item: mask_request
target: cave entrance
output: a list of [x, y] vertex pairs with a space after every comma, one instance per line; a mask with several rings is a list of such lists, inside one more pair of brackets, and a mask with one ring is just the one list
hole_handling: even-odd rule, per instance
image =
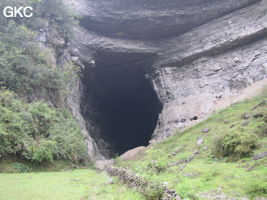
[[104, 67], [103, 63], [99, 66], [97, 65], [93, 68], [89, 68], [85, 69], [83, 80], [83, 83], [85, 87], [84, 98], [82, 105], [83, 115], [87, 122], [87, 128], [89, 133], [94, 139], [101, 153], [108, 158], [116, 156], [136, 147], [141, 146], [147, 146], [154, 130], [156, 126], [159, 114], [162, 110], [162, 106], [154, 90], [150, 81], [145, 76], [147, 63], [142, 63], [144, 67], [140, 67], [140, 63], [120, 65], [116, 65], [113, 67]]

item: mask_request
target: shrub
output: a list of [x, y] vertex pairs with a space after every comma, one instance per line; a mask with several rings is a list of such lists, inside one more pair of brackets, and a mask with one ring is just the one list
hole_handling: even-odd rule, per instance
[[53, 161], [55, 149], [56, 149], [56, 145], [57, 145], [55, 141], [45, 139], [41, 139], [40, 141], [33, 143], [31, 147], [30, 146], [30, 151], [23, 153], [25, 157], [32, 161], [40, 163], [43, 162], [49, 161]]
[[44, 102], [40, 101], [28, 104], [18, 99], [14, 93], [5, 89], [0, 89], [0, 156], [1, 157], [8, 155], [14, 155], [26, 160], [38, 163], [59, 159], [71, 161], [77, 163], [85, 162], [88, 161], [87, 154], [87, 150], [81, 130], [69, 111], [65, 109], [57, 109], [49, 106]]
[[[78, 124], [68, 110], [64, 108], [63, 98], [68, 86], [77, 78], [77, 67], [71, 63], [66, 63], [64, 67], [59, 67], [53, 59], [57, 54], [60, 47], [50, 41], [47, 42], [54, 45], [54, 53], [44, 45], [40, 45], [37, 35], [41, 28], [46, 28], [48, 33], [53, 33], [63, 39], [67, 44], [74, 22], [73, 18], [69, 12], [63, 5], [62, 0], [3, 0], [0, 4], [0, 9], [6, 6], [30, 6], [34, 7], [35, 13], [34, 17], [26, 19], [23, 18], [7, 19], [0, 15], [0, 126], [0, 157], [9, 155], [13, 155], [28, 161], [32, 161], [38, 163], [60, 159], [71, 161], [77, 163], [87, 161], [87, 150], [82, 133]], [[54, 108], [56, 105], [62, 109]]]
[[258, 126], [258, 131], [257, 132], [260, 137], [266, 137], [267, 135], [267, 114], [264, 114], [263, 118], [263, 122]]
[[267, 197], [267, 185], [266, 183], [255, 181], [257, 182], [253, 182], [246, 188], [247, 194], [250, 198], [261, 197]]
[[166, 163], [161, 161], [161, 162], [153, 160], [154, 161], [150, 161], [152, 162], [148, 164], [148, 170], [151, 170], [153, 174], [154, 173], [159, 174], [165, 172], [167, 169], [167, 165]]
[[143, 195], [144, 195], [146, 200], [161, 200], [163, 198], [164, 192], [163, 188], [159, 185], [155, 184], [151, 185], [148, 185], [144, 192], [143, 191]]
[[34, 169], [29, 166], [25, 164], [17, 162], [13, 163], [13, 165], [14, 169], [15, 167], [16, 172], [25, 173], [25, 172], [29, 172], [34, 171], [32, 170]]
[[74, 23], [73, 17], [70, 13], [64, 6], [61, 0], [2, 0], [0, 6], [0, 11], [6, 6], [25, 6], [25, 5], [34, 7], [35, 13], [35, 17], [26, 19], [22, 18], [10, 19], [8, 20], [2, 16], [0, 16], [0, 83], [21, 96], [26, 98], [30, 101], [41, 99], [52, 102], [54, 105], [58, 105], [62, 102], [62, 98], [66, 89], [67, 84], [71, 81], [74, 74], [66, 74], [64, 66], [58, 67], [53, 59], [54, 53], [58, 54], [59, 47], [51, 41], [47, 41], [48, 43], [53, 45], [55, 52], [52, 52], [43, 45], [40, 45], [37, 36], [40, 30], [46, 27], [48, 32], [56, 34], [58, 36], [50, 36], [51, 40], [58, 37], [67, 43], [71, 34]]
[[35, 42], [35, 34], [26, 27], [22, 25], [18, 26], [17, 24], [10, 22], [5, 29], [5, 32], [0, 33], [0, 81], [2, 86], [5, 86], [10, 89], [23, 96], [32, 95], [33, 93], [41, 98], [48, 97], [58, 93], [65, 88], [66, 83], [64, 78], [64, 74], [60, 72], [61, 71], [51, 64], [50, 57], [52, 57], [49, 52], [41, 48], [37, 42]]
[[217, 156], [222, 157], [230, 157], [235, 158], [237, 159], [242, 157], [247, 156], [253, 152], [251, 151], [257, 147], [257, 136], [256, 134], [246, 133], [248, 132], [233, 131], [235, 132], [227, 133], [219, 137], [215, 143], [215, 152]]
[[[60, 32], [64, 33], [66, 37], [69, 36], [72, 31], [72, 27], [75, 23], [74, 18], [69, 10], [64, 6], [63, 1], [64, 0], [1, 0], [0, 8], [2, 11], [5, 6], [31, 6], [33, 7], [35, 11], [34, 13], [34, 17], [25, 19], [26, 18], [18, 18], [14, 19], [15, 22], [19, 24], [24, 24], [31, 28], [31, 29], [38, 30], [44, 27], [43, 24], [40, 24], [41, 19], [45, 19], [44, 18], [48, 20], [50, 25], [56, 25]], [[11, 19], [7, 19], [2, 15], [0, 15], [0, 30], [1, 32], [1, 28], [6, 26], [7, 24]]]
[[[74, 18], [71, 13], [71, 11], [67, 9], [64, 5], [62, 0], [42, 0], [34, 4], [37, 15], [37, 18], [45, 18], [49, 19], [50, 25], [59, 30], [56, 30], [61, 33], [63, 36], [67, 38], [71, 36], [73, 27], [75, 24]], [[32, 23], [30, 24], [34, 25], [37, 23]], [[40, 27], [35, 27], [38, 28]]]

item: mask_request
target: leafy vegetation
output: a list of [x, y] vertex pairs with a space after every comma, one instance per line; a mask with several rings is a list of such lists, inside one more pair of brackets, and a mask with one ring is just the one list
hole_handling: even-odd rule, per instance
[[7, 157], [1, 159], [0, 169], [0, 173], [14, 173], [43, 172], [51, 172], [72, 170], [75, 168], [86, 168], [80, 165], [74, 165], [68, 161], [60, 160], [56, 160], [52, 162], [48, 162], [40, 164], [38, 163], [30, 162], [16, 158], [17, 157]]
[[227, 156], [231, 156], [236, 158], [240, 158], [245, 156], [250, 155], [257, 146], [257, 139], [258, 141], [257, 135], [249, 133], [243, 132], [239, 132], [235, 132], [227, 133], [220, 136], [215, 145], [217, 155], [225, 157]]
[[[202, 122], [188, 129], [181, 133], [180, 132], [160, 143], [150, 145], [146, 151], [136, 159], [132, 161], [122, 161], [118, 158], [115, 164], [120, 167], [128, 168], [151, 182], [166, 184], [170, 188], [175, 189], [177, 193], [184, 199], [221, 199], [222, 195], [226, 199], [246, 197], [252, 199], [259, 197], [266, 197], [267, 181], [267, 156], [257, 160], [252, 159], [254, 156], [267, 151], [266, 123], [267, 109], [266, 93], [256, 98], [232, 105], [228, 108], [211, 116], [208, 120]], [[202, 144], [197, 143], [200, 139], [203, 140]]]
[[4, 31], [1, 29], [8, 25], [9, 22], [12, 21], [18, 24], [23, 24], [29, 28], [33, 30], [39, 31], [41, 27], [42, 28], [47, 27], [48, 25], [54, 28], [66, 37], [66, 39], [71, 35], [72, 31], [72, 27], [75, 23], [74, 18], [70, 10], [67, 9], [63, 4], [62, 0], [2, 0], [0, 6], [2, 11], [4, 7], [9, 6], [13, 7], [16, 6], [30, 6], [34, 8], [34, 17], [30, 18], [22, 18], [8, 19], [1, 15], [0, 16], [0, 31]]
[[149, 185], [143, 193], [144, 196], [146, 200], [161, 200], [163, 197], [164, 192], [162, 188], [159, 184], [155, 184], [153, 185]]
[[[2, 16], [0, 18], [0, 22], [1, 26], [0, 31], [0, 85], [4, 86], [23, 97], [27, 97], [29, 102], [35, 99], [43, 99], [51, 102], [55, 104], [62, 104], [62, 97], [70, 81], [70, 77], [66, 75], [64, 67], [58, 67], [54, 59], [68, 41], [71, 36], [72, 28], [71, 28], [74, 24], [73, 18], [62, 4], [62, 0], [9, 0], [1, 2], [0, 7], [16, 5], [31, 5], [34, 9], [34, 17], [30, 18], [17, 18], [8, 20]], [[41, 33], [51, 36], [46, 37], [46, 46], [40, 44], [39, 39]], [[52, 45], [54, 50], [47, 48], [48, 45]], [[61, 42], [54, 41], [55, 39]], [[68, 66], [73, 64], [69, 63]]]
[[9, 23], [5, 29], [5, 33], [0, 33], [0, 81], [2, 85], [14, 91], [22, 96], [29, 96], [34, 94], [40, 98], [48, 98], [52, 95], [58, 95], [60, 89], [64, 89], [64, 78], [62, 74], [52, 63], [51, 59], [52, 57], [46, 49], [41, 50], [39, 46], [33, 39], [34, 33], [26, 27], [22, 25], [18, 26], [14, 23]]
[[0, 89], [0, 96], [0, 157], [10, 156], [10, 155], [33, 162], [41, 163], [44, 162], [62, 159], [71, 161], [77, 163], [88, 161], [87, 156], [87, 149], [79, 126], [72, 116], [70, 112], [64, 109], [58, 109], [50, 107], [45, 102], [39, 101], [32, 103], [26, 103], [16, 97], [14, 93], [8, 90]]
[[[1, 14], [0, 19], [0, 157], [13, 157], [35, 163], [41, 163], [50, 162], [56, 160], [64, 160], [73, 162], [77, 164], [87, 162], [87, 150], [82, 133], [78, 124], [73, 118], [65, 103], [65, 97], [68, 86], [77, 80], [77, 71], [76, 66], [72, 63], [67, 63], [62, 66], [58, 66], [56, 61], [58, 52], [68, 41], [71, 36], [71, 27], [74, 23], [73, 17], [60, 0], [5, 0], [0, 3], [1, 10], [6, 6], [32, 6], [34, 9], [34, 17], [30, 18], [20, 18], [6, 19]], [[39, 37], [42, 32], [51, 36], [46, 38], [45, 45], [41, 44]], [[30, 169], [20, 163], [15, 163], [16, 167], [22, 171], [28, 171]], [[62, 42], [58, 42], [52, 41], [55, 38]]]

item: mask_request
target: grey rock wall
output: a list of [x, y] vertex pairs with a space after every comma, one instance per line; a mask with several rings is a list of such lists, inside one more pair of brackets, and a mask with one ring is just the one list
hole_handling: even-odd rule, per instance
[[187, 127], [195, 122], [205, 118], [215, 110], [221, 102], [226, 101], [243, 89], [256, 82], [266, 78], [267, 62], [266, 47], [267, 49], [267, 1], [262, 1], [258, 3], [236, 11], [230, 14], [214, 20], [187, 33], [170, 40], [167, 48], [165, 47], [162, 55], [155, 64], [155, 70], [151, 75], [151, 79], [159, 97], [163, 103], [164, 109], [160, 115], [157, 128], [154, 134], [154, 139], [165, 137], [173, 134], [175, 129]]
[[75, 35], [77, 58], [84, 68], [105, 67], [112, 68], [120, 65], [131, 67], [138, 65], [147, 69], [146, 77], [150, 79], [157, 94], [163, 105], [163, 109], [159, 117], [157, 128], [153, 135], [153, 139], [160, 139], [173, 134], [175, 129], [188, 127], [198, 121], [205, 118], [218, 108], [218, 103], [227, 101], [234, 95], [238, 94], [241, 90], [267, 77], [267, 0], [177, 0], [135, 0], [71, 0], [66, 3], [74, 7], [75, 12], [80, 15], [80, 26]]
[[[82, 63], [83, 57], [82, 51], [80, 48], [83, 46], [76, 40], [69, 43], [52, 25], [51, 27], [47, 21], [46, 25], [39, 31], [37, 40], [39, 40], [41, 46], [42, 46], [51, 52], [50, 55], [52, 63], [54, 67], [58, 66], [64, 69], [64, 66], [72, 61], [82, 68], [84, 67]], [[67, 86], [69, 92], [66, 99], [62, 97], [55, 97], [52, 99], [50, 99], [51, 103], [57, 106], [61, 106], [66, 103], [72, 112], [72, 114], [79, 123], [88, 148], [88, 154], [90, 158], [93, 162], [96, 159], [101, 159], [103, 158], [99, 152], [96, 146], [95, 142], [88, 133], [86, 125], [86, 122], [81, 114], [81, 110], [80, 108], [83, 91], [83, 86], [78, 78], [77, 78], [74, 83]], [[91, 58], [87, 51], [85, 58], [90, 61]], [[55, 98], [58, 101], [52, 102]]]
[[134, 1], [130, 0], [88, 0], [88, 9], [87, 13], [81, 21], [81, 25], [99, 34], [114, 38], [118, 38], [136, 40], [148, 40], [153, 41], [179, 35], [179, 34], [184, 33], [195, 27], [205, 23], [208, 21], [248, 5], [258, 1], [259, 0], [227, 0], [223, 1], [219, 0], [191, 0], [187, 1], [181, 0], [168, 0], [164, 1], [160, 0], [138, 0]]
[[267, 17], [266, 12], [267, 2], [263, 0], [262, 1], [219, 18], [213, 20], [182, 35], [165, 40], [161, 44], [161, 49], [160, 56], [155, 64], [158, 66], [180, 66], [186, 63], [191, 62], [197, 58], [207, 55], [217, 54], [234, 48], [239, 45], [243, 45], [247, 43], [252, 43], [256, 40], [265, 36], [267, 32], [266, 28], [267, 26]]
[[151, 77], [156, 91], [159, 97], [163, 103], [164, 107], [159, 119], [158, 126], [154, 134], [154, 138], [160, 138], [168, 136], [173, 133], [174, 129], [187, 127], [192, 124], [197, 120], [205, 118], [215, 110], [221, 102], [226, 101], [241, 90], [251, 85], [256, 82], [266, 78], [267, 74], [267, 39], [263, 38], [262, 40], [213, 56], [208, 56], [200, 58], [189, 64], [178, 67], [166, 67], [157, 69]]

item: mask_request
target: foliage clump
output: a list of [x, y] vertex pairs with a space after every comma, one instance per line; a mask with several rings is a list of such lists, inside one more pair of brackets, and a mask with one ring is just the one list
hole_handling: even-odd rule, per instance
[[157, 184], [150, 184], [152, 185], [148, 185], [148, 186], [143, 193], [144, 196], [146, 200], [160, 200], [162, 199], [164, 195], [164, 191], [161, 185]]
[[16, 171], [16, 172], [23, 173], [31, 172], [33, 169], [29, 166], [25, 164], [17, 162], [16, 162], [12, 164], [14, 165], [13, 166]]
[[256, 134], [240, 131], [232, 131], [234, 132], [229, 132], [220, 136], [217, 140], [215, 144], [215, 147], [216, 155], [220, 157], [231, 157], [237, 159], [250, 155], [252, 152], [257, 146], [257, 140], [258, 138]]
[[70, 112], [65, 109], [58, 109], [48, 106], [48, 104], [42, 101], [38, 101], [33, 103], [26, 103], [16, 97], [14, 93], [5, 89], [0, 89], [0, 96], [0, 157], [11, 156], [11, 155], [29, 161], [39, 163], [56, 160], [67, 160], [76, 163], [82, 163], [87, 161], [87, 149], [81, 131], [77, 122], [73, 118]]
[[156, 160], [152, 160], [148, 165], [148, 167], [147, 165], [148, 171], [151, 171], [153, 175], [155, 172], [155, 174], [159, 174], [165, 172], [167, 170], [167, 166], [166, 162], [162, 162], [161, 160], [161, 162]]
[[252, 198], [259, 197], [267, 197], [267, 183], [262, 184], [257, 181], [253, 182], [247, 187], [247, 195]]
[[[0, 7], [2, 9], [5, 5], [12, 6], [22, 5], [32, 6], [34, 9], [34, 16], [31, 18], [17, 18], [8, 20], [0, 15], [0, 85], [4, 86], [20, 95], [20, 96], [25, 97], [31, 102], [36, 99], [40, 99], [51, 102], [54, 104], [61, 104], [67, 86], [71, 80], [70, 80], [69, 76], [66, 76], [64, 66], [59, 66], [55, 60], [60, 53], [61, 49], [67, 44], [70, 38], [71, 28], [74, 22], [73, 18], [65, 8], [60, 0], [9, 0], [1, 2]], [[47, 37], [46, 45], [41, 45], [39, 37], [42, 31], [46, 32]], [[49, 38], [62, 40], [62, 44], [57, 44], [53, 41], [49, 41]], [[50, 44], [54, 50], [47, 48]]]
[[57, 160], [65, 160], [79, 163], [87, 161], [87, 150], [82, 133], [78, 124], [74, 119], [67, 107], [65, 102], [67, 89], [73, 82], [77, 80], [77, 74], [76, 65], [69, 61], [59, 62], [59, 58], [62, 54], [62, 50], [66, 48], [71, 37], [72, 27], [75, 23], [74, 18], [64, 5], [62, 0], [2, 0], [0, 4], [0, 11], [6, 6], [16, 7], [25, 6], [32, 6], [35, 14], [30, 18], [6, 18], [0, 15], [0, 157], [14, 157], [35, 163], [42, 163]]
[[[72, 31], [72, 27], [75, 23], [74, 18], [70, 10], [65, 7], [62, 0], [2, 0], [0, 6], [2, 11], [7, 5], [12, 7], [17, 6], [29, 6], [33, 7], [34, 11], [33, 17], [29, 18], [16, 18], [12, 20], [19, 24], [23, 24], [32, 29], [37, 30], [45, 26], [44, 19], [48, 20], [49, 25], [57, 28], [64, 36], [68, 37]], [[1, 28], [5, 27], [12, 19], [8, 19], [1, 15], [0, 14], [0, 31], [2, 31]]]

